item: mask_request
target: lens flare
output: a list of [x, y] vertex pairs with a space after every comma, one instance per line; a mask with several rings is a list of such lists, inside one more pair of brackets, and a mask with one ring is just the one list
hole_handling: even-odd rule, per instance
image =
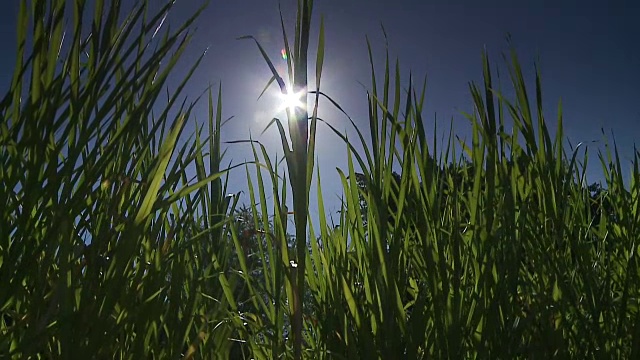
[[281, 51], [281, 53], [283, 60], [287, 60], [288, 59], [288, 55], [286, 51], [287, 50], [283, 48]]

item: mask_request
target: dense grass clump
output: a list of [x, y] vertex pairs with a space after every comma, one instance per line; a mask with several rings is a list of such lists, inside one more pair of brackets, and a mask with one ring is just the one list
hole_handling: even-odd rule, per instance
[[[198, 59], [174, 93], [162, 96], [166, 80], [190, 40], [189, 29], [197, 13], [174, 31], [162, 28], [173, 2], [151, 15], [146, 1], [124, 15], [117, 1], [108, 6], [97, 0], [90, 15], [85, 2], [77, 0], [69, 10], [64, 0], [22, 1], [18, 18], [18, 48], [13, 80], [0, 103], [0, 197], [6, 204], [0, 211], [0, 358], [260, 358], [366, 359], [471, 358], [640, 358], [639, 268], [636, 240], [640, 231], [640, 153], [634, 153], [631, 177], [626, 186], [615, 144], [599, 154], [604, 184], [585, 186], [588, 153], [566, 147], [560, 108], [552, 137], [542, 104], [541, 78], [537, 72], [532, 94], [514, 53], [506, 60], [514, 98], [507, 99], [497, 90], [487, 53], [482, 55], [483, 84], [469, 84], [475, 112], [467, 114], [473, 134], [470, 144], [451, 137], [444, 144], [428, 138], [423, 117], [424, 89], [410, 84], [404, 92], [398, 66], [392, 74], [388, 55], [382, 75], [372, 70], [368, 98], [369, 134], [355, 128], [358, 143], [317, 117], [320, 96], [341, 110], [339, 101], [323, 93], [320, 86], [324, 53], [324, 26], [320, 23], [314, 87], [309, 92], [307, 58], [313, 1], [300, 0], [292, 44], [282, 27], [288, 60], [287, 74], [278, 74], [265, 51], [257, 44], [281, 91], [315, 95], [310, 105], [288, 110], [288, 132], [280, 119], [273, 120], [281, 135], [287, 170], [286, 177], [261, 143], [250, 141], [256, 160], [234, 171], [246, 170], [248, 205], [240, 208], [237, 196], [227, 196], [221, 144], [222, 90], [206, 92], [208, 105], [207, 137], [200, 126], [178, 145], [194, 104], [179, 99]], [[327, 223], [319, 171], [313, 164], [317, 122], [330, 127], [344, 143], [348, 167], [338, 170], [345, 194], [338, 224]], [[310, 191], [318, 191], [319, 229], [308, 223]], [[288, 231], [288, 216], [293, 215], [295, 230]], [[292, 212], [284, 205], [293, 197]]]

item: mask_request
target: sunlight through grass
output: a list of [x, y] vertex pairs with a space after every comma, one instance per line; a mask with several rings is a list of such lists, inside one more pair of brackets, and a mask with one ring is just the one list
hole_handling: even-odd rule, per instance
[[[584, 147], [566, 148], [560, 104], [554, 122], [545, 119], [541, 75], [536, 71], [534, 84], [527, 84], [515, 52], [504, 56], [512, 98], [503, 95], [486, 52], [481, 57], [482, 82], [468, 84], [475, 111], [465, 115], [473, 128], [471, 142], [460, 141], [452, 130], [445, 140], [429, 139], [424, 111], [426, 81], [417, 87], [411, 74], [405, 82], [386, 54], [383, 72], [378, 72], [368, 41], [371, 82], [367, 94], [368, 129], [360, 128], [320, 86], [324, 57], [324, 22], [320, 19], [314, 85], [307, 82], [313, 0], [299, 0], [293, 43], [281, 20], [288, 75], [279, 74], [259, 42], [255, 42], [269, 69], [281, 93], [288, 124], [276, 118], [269, 125], [278, 128], [287, 171], [263, 144], [254, 140], [241, 141], [253, 151], [253, 160], [224, 168], [222, 87], [208, 89], [202, 100], [209, 110], [204, 124], [197, 124], [192, 113], [195, 103], [177, 101], [202, 57], [165, 99], [166, 81], [191, 39], [190, 29], [199, 12], [177, 27], [162, 26], [168, 12], [176, 5], [171, 0], [155, 14], [149, 13], [149, 1], [142, 1], [128, 14], [122, 13], [118, 1], [109, 6], [97, 1], [90, 15], [81, 0], [68, 9], [67, 0], [22, 0], [17, 20], [18, 54], [11, 86], [0, 102], [0, 199], [6, 202], [0, 210], [0, 358], [237, 359], [291, 359], [572, 358], [579, 359], [640, 358], [640, 270], [637, 241], [640, 230], [640, 151], [632, 154], [631, 182], [626, 187], [615, 141], [598, 153], [604, 184], [585, 185], [583, 181], [589, 159]], [[338, 223], [330, 223], [323, 201], [321, 170], [314, 165], [318, 122], [343, 142], [348, 167], [337, 169], [343, 190]], [[317, 116], [320, 96], [344, 115], [356, 136], [350, 137]], [[228, 171], [245, 171], [247, 204], [227, 190]], [[319, 224], [309, 223], [309, 194], [317, 191]], [[194, 134], [183, 134], [187, 122], [196, 123]], [[86, 21], [91, 22], [92, 35], [81, 35]], [[291, 88], [305, 90], [289, 93], [283, 79], [292, 79]], [[72, 27], [62, 48], [66, 24]], [[514, 124], [512, 132], [504, 131], [506, 121]]]

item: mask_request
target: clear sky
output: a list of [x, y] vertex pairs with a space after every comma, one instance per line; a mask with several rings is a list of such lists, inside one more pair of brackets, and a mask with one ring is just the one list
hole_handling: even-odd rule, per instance
[[[369, 36], [377, 55], [384, 51], [384, 41], [380, 27], [381, 22], [387, 31], [392, 59], [399, 58], [404, 77], [410, 71], [419, 79], [427, 76], [426, 128], [431, 130], [436, 113], [440, 128], [445, 128], [453, 118], [455, 132], [466, 137], [469, 127], [461, 112], [471, 110], [468, 82], [481, 80], [480, 52], [486, 46], [494, 65], [503, 65], [501, 54], [509, 49], [504, 37], [509, 33], [521, 59], [524, 70], [532, 76], [534, 59], [539, 58], [547, 114], [552, 126], [558, 100], [563, 100], [565, 130], [573, 144], [601, 139], [601, 128], [615, 133], [623, 160], [631, 157], [634, 143], [640, 136], [640, 1], [536, 1], [340, 0], [316, 0], [314, 29], [318, 26], [317, 15], [324, 14], [326, 29], [326, 58], [323, 76], [323, 90], [339, 101], [351, 116], [366, 129], [366, 97], [360, 83], [370, 86], [365, 36]], [[258, 102], [256, 98], [271, 75], [253, 42], [235, 40], [241, 35], [255, 35], [274, 58], [278, 60], [282, 42], [276, 0], [213, 0], [197, 23], [197, 33], [183, 64], [195, 59], [205, 48], [209, 50], [188, 90], [195, 98], [207, 85], [222, 82], [224, 115], [235, 117], [223, 131], [224, 140], [247, 139], [250, 131], [274, 152], [280, 152], [276, 131], [270, 131], [259, 137], [263, 128], [276, 113], [275, 89]], [[339, 191], [335, 166], [345, 166], [345, 147], [324, 128], [319, 132], [318, 158], [322, 173], [325, 196], [332, 199]], [[9, 0], [0, 4], [0, 89], [4, 89], [9, 81], [15, 54], [15, 21], [18, 0]], [[178, 0], [171, 21], [177, 23], [201, 4], [201, 0]], [[246, 145], [232, 145], [227, 154], [236, 162], [251, 158]], [[339, 128], [354, 133], [337, 113], [325, 108], [320, 114]], [[295, 16], [295, 0], [282, 0], [285, 18], [290, 26]], [[232, 191], [241, 190], [243, 170], [233, 175]], [[598, 161], [592, 151], [592, 165]], [[204, 107], [199, 119], [205, 121]]]

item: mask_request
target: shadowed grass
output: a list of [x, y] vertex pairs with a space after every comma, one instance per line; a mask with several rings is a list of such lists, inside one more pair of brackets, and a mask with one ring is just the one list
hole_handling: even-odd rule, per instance
[[[173, 30], [163, 30], [162, 23], [174, 4], [163, 5], [157, 13], [148, 13], [148, 2], [142, 2], [124, 17], [117, 2], [108, 6], [100, 1], [93, 4], [95, 14], [87, 21], [85, 1], [75, 2], [70, 10], [64, 1], [22, 1], [18, 18], [18, 56], [12, 85], [0, 104], [1, 129], [0, 134], [0, 197], [7, 200], [0, 217], [0, 314], [0, 354], [14, 358], [95, 358], [116, 356], [122, 358], [174, 358], [195, 353], [223, 356], [230, 351], [233, 328], [225, 323], [235, 318], [223, 297], [224, 291], [237, 285], [224, 272], [231, 249], [226, 245], [223, 225], [231, 205], [225, 196], [220, 147], [221, 108], [213, 112], [213, 96], [210, 92], [209, 136], [203, 143], [199, 132], [182, 146], [177, 143], [194, 106], [178, 99], [201, 57], [189, 70], [174, 92], [161, 100], [164, 83], [191, 39], [190, 27], [198, 13]], [[189, 178], [187, 168], [196, 168], [196, 178]], [[208, 233], [196, 232], [203, 222]], [[204, 158], [210, 163], [205, 171]], [[228, 335], [210, 337], [212, 333]]]

